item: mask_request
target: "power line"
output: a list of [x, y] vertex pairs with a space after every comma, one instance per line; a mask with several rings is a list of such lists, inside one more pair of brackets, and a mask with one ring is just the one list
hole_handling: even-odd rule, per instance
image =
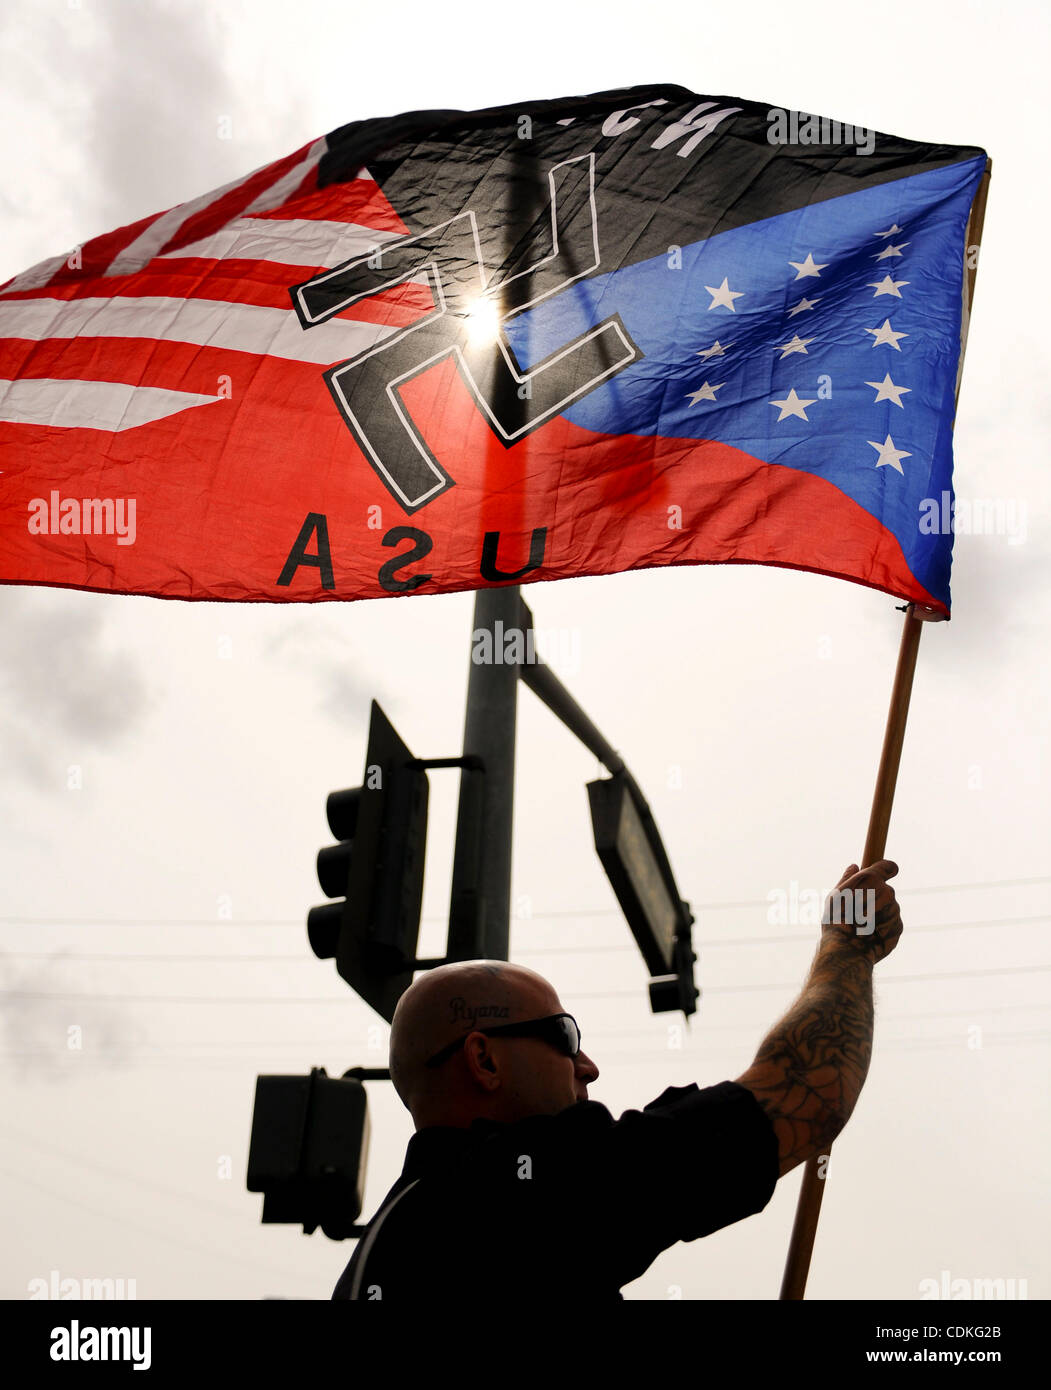
[[238, 1214], [222, 1204], [200, 1196], [183, 1192], [175, 1188], [151, 1181], [138, 1175], [106, 1166], [39, 1141], [25, 1134], [5, 1126], [0, 1129], [0, 1134], [19, 1143], [33, 1147], [67, 1162], [75, 1164], [79, 1170], [95, 1171], [105, 1178], [125, 1184], [131, 1184], [164, 1196], [192, 1202], [220, 1215], [240, 1219]]
[[270, 1266], [256, 1259], [251, 1259], [233, 1254], [223, 1247], [210, 1247], [184, 1240], [159, 1229], [143, 1226], [127, 1218], [80, 1201], [64, 1192], [53, 1188], [6, 1168], [0, 1167], [0, 1174], [15, 1181], [40, 1191], [50, 1198], [60, 1200], [98, 1217], [117, 1223], [153, 1239], [159, 1239], [197, 1254], [205, 1254], [212, 1260], [231, 1262], [249, 1266], [256, 1270], [264, 1269], [287, 1279], [289, 1270]]
[[[182, 1057], [174, 1056], [124, 1058], [129, 1069], [142, 1070], [156, 1069], [182, 1071], [211, 1070], [246, 1071], [250, 1074], [263, 1062], [261, 1057], [247, 1057], [235, 1059]], [[745, 1042], [716, 1047], [684, 1048], [661, 1048], [658, 1055], [645, 1055], [636, 1050], [606, 1052], [599, 1060], [603, 1067], [611, 1060], [639, 1065], [666, 1064], [675, 1053], [700, 1064], [709, 1056], [728, 1053], [751, 1056], [753, 1051]], [[936, 1038], [911, 1037], [877, 1040], [876, 1050], [920, 1050], [932, 1048], [962, 1048], [962, 1034]], [[984, 1035], [981, 1046], [967, 1050], [979, 1052], [992, 1045], [1022, 1046], [1051, 1038], [1051, 1029], [1026, 1032]], [[87, 1067], [102, 1067], [102, 1059], [92, 1059], [83, 1063]]]
[[[299, 953], [270, 955], [264, 952], [240, 953], [163, 953], [71, 952], [60, 949], [49, 951], [0, 951], [0, 957], [24, 959], [174, 963], [214, 963], [219, 962], [284, 964], [288, 963], [317, 964], [317, 958], [307, 949]], [[953, 930], [1042, 924], [1051, 920], [1048, 914], [1034, 916], [922, 925], [906, 928], [907, 935]], [[528, 948], [514, 953], [516, 958], [523, 956], [542, 957], [565, 954], [620, 953], [638, 953], [635, 943], [622, 943]], [[696, 944], [702, 949], [751, 945], [787, 944], [816, 944], [816, 937], [796, 933], [759, 937], [702, 939]]]
[[[982, 1046], [971, 1049], [965, 1046], [960, 1036], [935, 1039], [894, 1039], [876, 1043], [876, 1054], [883, 1050], [904, 1051], [957, 1049], [974, 1053], [979, 1053], [989, 1046], [1019, 1047], [1037, 1045], [1051, 1038], [1051, 1031], [1036, 1031], [1031, 1033], [991, 1035], [982, 1038]], [[709, 1048], [695, 1054], [680, 1050], [665, 1050], [661, 1056], [641, 1056], [631, 1053], [606, 1054], [620, 1061], [630, 1060], [632, 1065], [644, 1066], [662, 1064], [666, 1066], [673, 1051], [677, 1051], [680, 1056], [688, 1056], [691, 1061], [704, 1062], [708, 1056], [725, 1053], [732, 1053], [742, 1056], [751, 1056], [749, 1049], [743, 1045]]]
[[[1051, 918], [1046, 914], [1036, 916], [924, 925], [907, 927], [905, 933], [908, 937], [920, 933], [959, 929], [986, 928], [1047, 923]], [[702, 935], [695, 945], [703, 950], [715, 947], [735, 947], [745, 945], [785, 944], [790, 943], [816, 945], [817, 936], [797, 933], [755, 937], [705, 939]], [[575, 953], [637, 951], [637, 946], [630, 944], [591, 947], [586, 945], [542, 948], [533, 948], [517, 951], [516, 955], [540, 956]]]
[[[42, 991], [0, 990], [0, 997], [11, 999], [73, 999], [89, 1003], [102, 1002], [193, 1004], [247, 1004], [272, 1006], [280, 1004], [309, 1005], [326, 1004], [346, 1007], [349, 996], [266, 996], [108, 994], [90, 993], [82, 991]], [[1039, 973], [1051, 970], [1051, 964], [1029, 964], [1019, 966], [884, 977], [880, 981], [882, 986], [900, 983]], [[790, 981], [709, 987], [705, 992], [712, 995], [745, 992], [801, 989], [800, 981]], [[590, 999], [637, 998], [640, 992], [636, 989], [586, 992], [572, 991], [575, 999]]]
[[[1032, 886], [1051, 883], [1051, 877], [1032, 878], [929, 886], [914, 888], [902, 888], [902, 894], [908, 896], [988, 888], [998, 888]], [[762, 907], [769, 908], [771, 903], [768, 897], [760, 899], [691, 903], [695, 911], [715, 911]], [[621, 915], [618, 908], [593, 909], [564, 909], [533, 913], [532, 917], [555, 918], [571, 918], [577, 916], [594, 916]], [[444, 920], [444, 918], [426, 918], [423, 920]]]
[[[880, 977], [877, 983], [882, 987], [892, 984], [981, 977], [998, 975], [1031, 974], [1051, 970], [1051, 964], [1033, 964], [1013, 967], [997, 967], [985, 969], [951, 972], [934, 972], [921, 974]], [[798, 980], [788, 983], [721, 986], [711, 987], [705, 993], [718, 994], [779, 989], [801, 989]], [[604, 996], [576, 995], [580, 998]]]
[[[367, 1047], [356, 1049], [345, 1035], [337, 1038], [313, 1039], [294, 1038], [276, 1044], [273, 1036], [263, 1039], [219, 1039], [181, 1043], [182, 1048], [208, 1048], [225, 1049], [204, 1056], [219, 1058], [230, 1055], [230, 1050], [236, 1048], [254, 1049], [253, 1055], [277, 1055], [258, 1053], [262, 1048], [279, 1048], [282, 1056], [294, 1048], [316, 1052], [339, 1049], [347, 1053], [370, 1051]], [[912, 1023], [939, 1018], [964, 1018], [979, 1020], [990, 1014], [1027, 1012], [1051, 1009], [1051, 1001], [1034, 1003], [1019, 1002], [1000, 1005], [979, 1005], [964, 1009], [932, 1010], [915, 1013], [881, 1014], [878, 1021], [878, 1031], [891, 1024]], [[117, 1061], [125, 1057], [172, 1056], [164, 1047], [128, 1051], [123, 1049], [96, 1057], [89, 1052], [51, 1047], [13, 1049], [0, 1049], [0, 1057], [49, 1057], [78, 1064], [87, 1057], [94, 1061]], [[587, 1039], [625, 1041], [635, 1038], [655, 1040], [662, 1036], [661, 1028], [678, 1024], [678, 1015], [653, 1015], [653, 1028], [611, 1031], [587, 1030]], [[712, 1023], [700, 1019], [689, 1035], [702, 1041], [708, 1033], [731, 1031], [751, 1031], [768, 1025], [768, 1016], [731, 1023]]]
[[[176, 927], [183, 926], [208, 927], [304, 927], [305, 916], [293, 919], [247, 919], [236, 921], [229, 919], [171, 918], [115, 918], [0, 916], [0, 925], [58, 925], [119, 927], [126, 926]], [[908, 896], [967, 890], [1031, 886], [1051, 883], [1051, 876], [918, 887], [903, 890]], [[540, 919], [590, 918], [622, 915], [618, 907], [546, 910], [533, 913], [527, 918], [514, 918], [518, 922]], [[692, 906], [699, 911], [713, 911], [770, 906], [769, 898], [761, 899], [696, 903]], [[444, 914], [425, 916], [423, 922], [445, 922], [448, 918]]]
[[162, 927], [194, 926], [201, 927], [285, 927], [294, 926], [305, 927], [305, 914], [301, 919], [226, 919], [176, 918], [172, 919], [128, 918], [46, 917], [12, 916], [0, 917], [0, 925], [25, 925], [36, 926], [59, 925], [119, 927], [137, 927], [141, 926]]
[[235, 953], [172, 953], [68, 952], [60, 950], [32, 952], [28, 951], [7, 951], [0, 949], [0, 958], [91, 961], [178, 963], [220, 963], [224, 962], [284, 964], [288, 963], [317, 964], [319, 960], [307, 949], [297, 954]]
[[[914, 1023], [930, 1019], [960, 1017], [979, 1020], [988, 1014], [1023, 1012], [1051, 1008], [1051, 1001], [1037, 1003], [1017, 1003], [1001, 1005], [978, 1005], [967, 1009], [939, 1010], [885, 1015], [879, 1014], [876, 1021], [877, 1035], [887, 1025], [894, 1023]], [[704, 1021], [698, 1023], [696, 1036], [702, 1038], [708, 1032], [741, 1031], [768, 1027], [768, 1015], [761, 1018], [731, 1023], [711, 1023]], [[616, 1038], [639, 1037], [653, 1037], [658, 1035], [656, 1028], [616, 1034], [601, 1035], [588, 1031], [587, 1037], [608, 1036]], [[338, 1047], [342, 1043], [337, 1041], [329, 1045]]]

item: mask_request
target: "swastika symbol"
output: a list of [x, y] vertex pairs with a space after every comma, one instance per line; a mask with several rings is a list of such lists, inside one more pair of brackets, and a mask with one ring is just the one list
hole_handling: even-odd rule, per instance
[[[454, 485], [454, 480], [433, 454], [399, 394], [404, 384], [450, 356], [495, 435], [507, 448], [643, 356], [616, 314], [604, 319], [523, 372], [506, 341], [503, 327], [509, 320], [600, 267], [593, 154], [557, 163], [548, 173], [549, 219], [538, 219], [496, 272], [487, 272], [476, 214], [470, 209], [418, 235], [395, 239], [291, 289], [293, 303], [304, 329], [326, 321], [355, 303], [408, 280], [427, 281], [435, 307], [405, 328], [323, 373], [326, 383], [350, 431], [382, 481], [407, 513], [414, 512]], [[480, 308], [489, 308], [497, 325], [487, 341], [471, 330]]]

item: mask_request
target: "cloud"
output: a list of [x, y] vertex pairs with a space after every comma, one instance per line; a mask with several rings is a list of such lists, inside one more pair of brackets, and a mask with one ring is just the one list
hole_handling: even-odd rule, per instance
[[[349, 647], [346, 635], [330, 624], [291, 619], [288, 623], [263, 646], [264, 656], [285, 668], [296, 668], [314, 681], [319, 692], [318, 708], [326, 715], [345, 724], [349, 719], [366, 717], [371, 700], [375, 698], [386, 708], [397, 709], [398, 699], [378, 682], [373, 663], [367, 663], [357, 659]], [[359, 678], [358, 671], [367, 673], [367, 679]]]
[[130, 1015], [128, 1009], [86, 997], [83, 1002], [72, 996], [85, 993], [83, 968], [62, 959], [64, 953], [56, 951], [54, 960], [20, 964], [14, 957], [0, 953], [0, 989], [5, 1007], [0, 1011], [0, 1038], [3, 1058], [14, 1072], [48, 1081], [83, 1080], [84, 1066], [117, 1066], [133, 1061], [147, 1034], [141, 1022]]
[[[208, 191], [209, 181], [201, 177], [202, 143], [220, 138], [220, 120], [230, 118], [231, 86], [224, 59], [225, 47], [209, 9], [166, 3], [162, 0], [112, 0], [98, 9], [98, 32], [92, 51], [94, 74], [90, 87], [92, 140], [98, 186], [105, 191], [104, 216], [110, 223], [126, 221], [128, 208], [139, 208], [145, 216]], [[142, 132], [154, 133], [151, 140], [142, 139]]]
[[112, 648], [107, 633], [107, 618], [98, 596], [8, 587], [5, 594], [5, 618], [0, 679], [0, 693], [7, 711], [2, 739], [4, 763], [24, 780], [41, 786], [53, 780], [53, 745], [57, 735], [104, 750], [120, 743], [138, 726], [152, 705], [153, 697], [139, 660], [132, 653]]

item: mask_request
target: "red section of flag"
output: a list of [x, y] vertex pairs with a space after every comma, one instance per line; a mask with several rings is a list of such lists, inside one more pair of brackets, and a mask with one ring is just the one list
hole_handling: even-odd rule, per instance
[[[368, 177], [359, 177], [344, 184], [334, 184], [322, 189], [307, 190], [296, 199], [295, 208], [297, 217], [330, 221], [338, 221], [368, 226], [376, 231], [404, 235], [408, 230], [396, 212], [378, 190], [376, 183]], [[287, 216], [287, 212], [276, 210], [259, 216], [278, 219]]]
[[[1, 571], [27, 582], [195, 599], [296, 602], [385, 596], [379, 572], [423, 535], [432, 543], [428, 554], [388, 576], [396, 583], [430, 574], [416, 594], [478, 588], [485, 532], [499, 532], [498, 565], [507, 573], [527, 564], [534, 529], [547, 528], [544, 562], [521, 582], [657, 566], [708, 563], [766, 563], [827, 573], [940, 607], [910, 576], [897, 541], [868, 513], [827, 481], [708, 441], [596, 436], [558, 417], [509, 450], [498, 444], [450, 362], [432, 370], [404, 388], [404, 402], [414, 418], [428, 420], [427, 442], [457, 483], [414, 518], [402, 516], [336, 415], [317, 366], [257, 359], [245, 384], [252, 409], [226, 399], [112, 436], [81, 430], [66, 433], [64, 466], [52, 430], [31, 426], [11, 427], [20, 445], [2, 484], [8, 501], [0, 527]], [[135, 543], [122, 546], [117, 535], [29, 534], [30, 502], [49, 502], [52, 491], [65, 498], [135, 498]], [[325, 590], [318, 566], [301, 565], [284, 587], [277, 582], [308, 514], [325, 517], [335, 588]], [[190, 390], [206, 389], [222, 357], [164, 344], [153, 365], [158, 382], [172, 369]], [[398, 526], [408, 530], [394, 545], [383, 541]], [[287, 425], [291, 400], [296, 401], [294, 429]], [[305, 552], [317, 553], [315, 534]]]

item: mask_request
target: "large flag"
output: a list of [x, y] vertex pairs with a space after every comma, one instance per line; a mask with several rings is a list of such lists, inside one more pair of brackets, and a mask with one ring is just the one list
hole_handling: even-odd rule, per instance
[[0, 289], [0, 580], [213, 601], [309, 601], [448, 591], [669, 565], [735, 562], [783, 565], [849, 579], [948, 614], [952, 531], [952, 427], [961, 345], [968, 215], [987, 164], [982, 149], [918, 143], [752, 102], [659, 85], [476, 112], [432, 111], [353, 123], [222, 189], [97, 238], [14, 277]]

